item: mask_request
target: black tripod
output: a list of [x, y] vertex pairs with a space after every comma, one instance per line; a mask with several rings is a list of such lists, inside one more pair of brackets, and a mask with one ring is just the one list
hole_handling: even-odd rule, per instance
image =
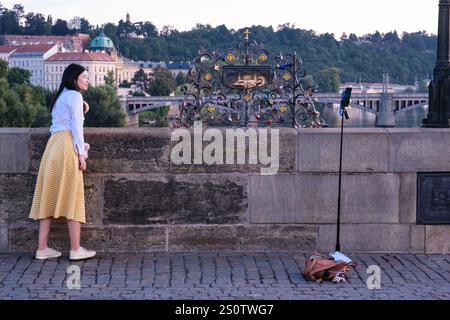
[[340, 149], [339, 177], [338, 198], [338, 203], [337, 226], [337, 232], [336, 247], [336, 251], [340, 252], [340, 230], [341, 218], [340, 220], [341, 212], [341, 195], [342, 177], [343, 143], [344, 120], [344, 116], [348, 120], [350, 119], [348, 113], [346, 109], [349, 105], [352, 91], [352, 88], [346, 88], [346, 90], [342, 93], [342, 97], [340, 107], [340, 114], [342, 119], [341, 126]]

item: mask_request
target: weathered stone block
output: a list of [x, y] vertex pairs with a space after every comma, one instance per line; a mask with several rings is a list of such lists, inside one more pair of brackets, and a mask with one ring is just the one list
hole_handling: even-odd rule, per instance
[[235, 226], [171, 226], [169, 229], [169, 252], [194, 252], [201, 251], [199, 252], [214, 251], [238, 251], [239, 247], [239, 240]]
[[33, 179], [28, 175], [22, 174], [24, 175], [0, 175], [0, 185], [2, 185], [3, 190], [0, 201], [0, 211], [4, 212], [4, 217], [8, 222], [23, 221], [28, 219], [29, 212], [31, 205], [31, 200], [33, 195], [34, 189]]
[[169, 232], [169, 252], [223, 251], [264, 252], [276, 251], [287, 252], [302, 250], [316, 250], [318, 234], [318, 227], [312, 226], [246, 226], [241, 225], [237, 226], [178, 226], [170, 227]]
[[[100, 252], [160, 252], [165, 251], [166, 245], [166, 228], [162, 227], [148, 227], [144, 228], [134, 227], [121, 228], [121, 227], [108, 228], [96, 227], [82, 228], [81, 239], [82, 245], [90, 249]], [[32, 252], [36, 250], [38, 236], [37, 223], [35, 227], [19, 227], [10, 230], [9, 239], [11, 252]], [[66, 255], [70, 248], [70, 240], [66, 224], [55, 224], [50, 231], [49, 242], [53, 248], [63, 251]]]
[[438, 225], [434, 226], [430, 225], [426, 225], [426, 254], [450, 254], [450, 225]]
[[244, 217], [247, 210], [247, 193], [246, 188], [247, 182], [245, 178], [233, 176], [194, 174], [196, 175], [164, 176], [158, 176], [146, 177], [140, 176], [124, 178], [105, 178], [104, 203], [104, 224], [110, 224], [218, 224], [239, 223]]
[[[385, 129], [377, 128], [346, 128], [344, 132], [343, 155], [343, 172], [387, 172], [388, 154], [388, 134]], [[299, 172], [339, 172], [340, 129], [334, 128], [329, 129], [299, 130], [298, 145], [297, 168]]]
[[[358, 174], [354, 175], [344, 175], [343, 180], [342, 207], [341, 208], [343, 223], [365, 223], [363, 224], [372, 223], [376, 224], [391, 223], [399, 223], [399, 200], [400, 180], [398, 176], [393, 174]], [[314, 220], [317, 222], [336, 222], [337, 206], [336, 204], [336, 212], [328, 216], [322, 215]], [[335, 193], [337, 198], [337, 191]]]
[[389, 162], [389, 172], [431, 172], [435, 171], [439, 172], [446, 171], [450, 171], [450, 151], [448, 147], [448, 142], [450, 138], [450, 129], [411, 128], [399, 129], [387, 129], [390, 134], [390, 138], [389, 147], [390, 151]]
[[414, 253], [425, 253], [425, 226], [417, 225], [411, 225], [411, 252]]
[[273, 252], [315, 251], [317, 248], [319, 226], [305, 225], [293, 225], [291, 226], [279, 225], [277, 226], [239, 226], [237, 229], [240, 242], [240, 251], [247, 252], [262, 252], [266, 251]]
[[9, 173], [13, 174], [28, 173], [30, 165], [30, 154], [29, 150], [30, 136], [30, 129], [14, 128], [0, 128], [0, 173]]
[[6, 180], [7, 175], [0, 174], [0, 223], [2, 222], [6, 222], [8, 218], [8, 216], [5, 208], [6, 200], [5, 192], [7, 179]]
[[[250, 164], [250, 138], [245, 138], [245, 148], [239, 148], [239, 145], [235, 139], [233, 144], [235, 148], [227, 148], [227, 131], [230, 130], [238, 130], [235, 128], [227, 129], [214, 129], [222, 138], [222, 154], [218, 154], [222, 160], [223, 164], [208, 164], [203, 157], [205, 149], [212, 143], [203, 141], [198, 147], [194, 144], [194, 129], [184, 129], [190, 133], [191, 149], [191, 157], [187, 164], [177, 164], [172, 161], [170, 170], [174, 173], [229, 173], [233, 172], [248, 173], [261, 173], [263, 168], [267, 168], [271, 165], [274, 169], [275, 173], [284, 172], [294, 172], [296, 168], [295, 164], [296, 160], [297, 130], [284, 128], [278, 129], [278, 146], [274, 146], [278, 153], [278, 165], [275, 164], [275, 160], [271, 153], [272, 147], [272, 130], [268, 129], [265, 135], [267, 141], [260, 140], [262, 133], [257, 129], [240, 129], [247, 133], [251, 130], [254, 130], [256, 138], [254, 144], [257, 148], [252, 148], [257, 164]], [[260, 150], [264, 150], [263, 154], [272, 157], [270, 165], [261, 163]], [[245, 164], [238, 164], [238, 160], [237, 156], [240, 151], [245, 155]], [[182, 141], [181, 137], [178, 141], [171, 142], [171, 150], [175, 153], [175, 147]], [[195, 155], [196, 149], [202, 164], [195, 164]], [[228, 155], [232, 155], [233, 159], [230, 164], [227, 160]], [[203, 135], [205, 135], [206, 130], [210, 130], [203, 128]]]
[[87, 246], [94, 248], [102, 252], [162, 252], [166, 250], [166, 227], [150, 227], [140, 228], [127, 226], [126, 228], [97, 228], [97, 227], [86, 229], [83, 239]]
[[[410, 252], [411, 248], [411, 230], [410, 225], [396, 224], [345, 224], [341, 226], [341, 247], [343, 252], [355, 253], [359, 252], [366, 253], [385, 253]], [[333, 251], [335, 247], [336, 235], [336, 225], [319, 225], [319, 250], [324, 252]]]
[[51, 136], [50, 132], [48, 128], [39, 128], [37, 129], [31, 129], [30, 147], [31, 171], [38, 172], [41, 160], [45, 150], [48, 140]]
[[410, 224], [416, 223], [417, 219], [417, 173], [405, 173], [399, 175], [400, 177], [401, 188], [400, 189], [400, 222]]
[[[10, 227], [8, 235], [9, 248], [9, 252], [33, 252], [36, 250], [38, 243], [38, 223], [27, 223], [26, 225], [21, 227], [15, 228]], [[52, 232], [52, 237], [54, 232], [55, 227], [53, 225]], [[52, 240], [51, 247], [55, 246]]]
[[[280, 152], [279, 150], [280, 158], [280, 168], [279, 173], [289, 172], [295, 172], [297, 168], [296, 167], [296, 163], [298, 140], [298, 131], [294, 129], [280, 129]], [[271, 150], [269, 146], [269, 150]]]
[[170, 137], [168, 128], [156, 128], [151, 130], [143, 129], [99, 129], [89, 128], [85, 130], [85, 141], [91, 145], [89, 157], [87, 164], [88, 169], [87, 173], [141, 173], [165, 171], [169, 168], [170, 154]]
[[331, 181], [336, 181], [336, 177], [330, 176], [325, 177], [317, 175], [278, 175], [276, 176], [252, 176], [250, 179], [250, 213], [251, 223], [314, 223], [314, 215], [319, 215], [326, 211], [334, 212], [335, 202], [330, 201], [329, 197], [333, 190]]
[[0, 221], [0, 253], [5, 253], [9, 251], [9, 245], [8, 236], [9, 232], [8, 229], [8, 225], [5, 223]]
[[86, 219], [87, 225], [102, 225], [103, 200], [103, 178], [99, 177], [95, 175], [85, 175], [84, 178], [85, 203], [86, 215]]
[[[10, 223], [29, 221], [29, 214], [31, 209], [37, 178], [36, 174], [27, 175], [0, 175], [0, 184], [4, 189], [3, 197], [0, 200], [0, 211], [5, 213], [5, 216]], [[87, 225], [96, 225], [101, 223], [102, 201], [102, 183], [101, 178], [87, 175], [84, 176], [85, 184], [85, 200]]]
[[[279, 168], [278, 173], [292, 173], [296, 172], [296, 163], [298, 140], [298, 130], [285, 128], [279, 128]], [[268, 155], [272, 147], [270, 138], [268, 140], [267, 146], [261, 145], [267, 150], [269, 150]]]
[[[250, 181], [250, 211], [252, 223], [334, 223], [337, 218], [338, 175], [328, 174], [319, 175], [313, 174], [302, 174], [300, 175], [280, 175], [271, 177], [253, 176]], [[390, 174], [373, 174], [367, 175], [363, 174], [351, 175], [345, 174], [343, 178], [341, 217], [343, 223], [399, 223], [399, 200], [398, 196], [399, 184], [398, 176]]]

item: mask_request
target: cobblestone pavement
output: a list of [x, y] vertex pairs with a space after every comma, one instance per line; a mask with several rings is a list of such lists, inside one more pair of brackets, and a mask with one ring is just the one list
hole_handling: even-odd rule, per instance
[[[57, 299], [132, 299], [235, 300], [251, 300], [356, 299], [434, 299], [450, 300], [450, 255], [376, 254], [361, 254], [349, 255], [358, 265], [356, 271], [349, 271], [350, 283], [336, 284], [329, 282], [321, 284], [307, 282], [302, 276], [306, 255], [281, 253], [172, 253], [157, 253], [153, 254], [101, 254], [94, 259], [82, 262], [71, 263], [66, 255], [58, 259], [41, 262], [33, 259], [32, 254], [0, 254], [0, 300]], [[369, 290], [367, 284], [376, 273], [367, 273], [369, 266], [378, 266], [381, 271], [381, 289]], [[76, 285], [77, 270], [81, 271], [81, 289], [69, 289], [68, 286]]]

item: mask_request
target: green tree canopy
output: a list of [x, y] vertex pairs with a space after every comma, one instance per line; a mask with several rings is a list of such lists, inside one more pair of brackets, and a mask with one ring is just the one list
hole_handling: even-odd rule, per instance
[[126, 123], [125, 117], [126, 116], [122, 109], [120, 102], [116, 95], [114, 88], [108, 85], [102, 85], [104, 86], [90, 87], [85, 94], [85, 100], [90, 106], [90, 111], [85, 116], [85, 125], [88, 127], [124, 127]]
[[50, 34], [51, 30], [51, 25], [48, 25], [47, 21], [44, 15], [38, 13], [36, 14], [35, 14], [31, 12], [25, 16], [25, 32], [26, 34], [35, 35], [43, 35]]
[[323, 70], [317, 74], [314, 78], [319, 88], [320, 93], [321, 92], [332, 92], [336, 93], [339, 91], [340, 85], [340, 73], [339, 69], [335, 68], [329, 68]]
[[147, 121], [156, 121], [160, 125], [164, 126], [168, 126], [167, 117], [168, 113], [170, 110], [170, 106], [166, 106], [164, 107], [159, 108], [152, 110], [146, 111], [139, 113], [139, 122], [140, 126], [146, 126]]
[[29, 84], [30, 80], [31, 74], [29, 70], [22, 69], [15, 67], [10, 69], [9, 68], [8, 74], [7, 76], [10, 87], [12, 87], [23, 84]]
[[148, 89], [150, 80], [148, 75], [142, 68], [137, 71], [132, 79], [132, 84], [136, 85], [139, 88], [143, 91], [146, 92]]
[[69, 30], [67, 25], [67, 21], [60, 19], [58, 19], [54, 25], [52, 27], [52, 33], [55, 35], [65, 35], [69, 34]]
[[157, 96], [168, 96], [175, 91], [176, 87], [176, 82], [172, 74], [166, 69], [157, 67], [154, 70], [150, 80], [149, 86], [147, 91], [150, 95]]
[[105, 84], [110, 86], [115, 87], [115, 79], [114, 72], [113, 70], [109, 70], [104, 78]]
[[7, 77], [8, 73], [8, 63], [5, 61], [0, 59], [0, 79], [2, 79], [3, 77], [3, 79]]
[[43, 88], [34, 87], [28, 84], [22, 84], [10, 89], [8, 83], [5, 79], [0, 79], [0, 127], [48, 127], [50, 123], [50, 114], [44, 102], [46, 99], [47, 94]]
[[188, 78], [184, 73], [180, 72], [179, 72], [176, 77], [175, 79], [176, 81], [176, 85], [179, 86], [184, 84], [188, 82]]

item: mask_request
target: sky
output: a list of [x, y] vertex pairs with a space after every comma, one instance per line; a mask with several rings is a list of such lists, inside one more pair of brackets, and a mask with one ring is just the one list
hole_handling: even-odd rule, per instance
[[400, 34], [404, 31], [409, 32], [426, 31], [437, 35], [438, 19], [438, 6], [439, 0], [338, 0], [286, 0], [278, 1], [256, 0], [228, 0], [224, 1], [208, 0], [131, 0], [122, 1], [100, 0], [0, 0], [3, 6], [10, 8], [16, 3], [22, 4], [27, 12], [32, 12], [52, 15], [54, 21], [58, 18], [68, 20], [76, 16], [87, 18], [92, 25], [101, 25], [107, 22], [112, 22], [117, 24], [120, 19], [125, 19], [126, 13], [130, 13], [132, 22], [149, 21], [156, 25], [159, 30], [165, 25], [171, 25], [180, 31], [191, 30], [197, 23], [210, 24], [214, 27], [224, 24], [229, 28], [237, 29], [254, 25], [273, 26], [275, 30], [279, 24], [289, 23], [294, 24], [298, 28], [316, 31], [318, 33], [334, 33], [338, 39], [343, 32], [348, 34], [353, 33], [360, 35], [373, 33], [377, 30], [383, 33], [395, 30]]

